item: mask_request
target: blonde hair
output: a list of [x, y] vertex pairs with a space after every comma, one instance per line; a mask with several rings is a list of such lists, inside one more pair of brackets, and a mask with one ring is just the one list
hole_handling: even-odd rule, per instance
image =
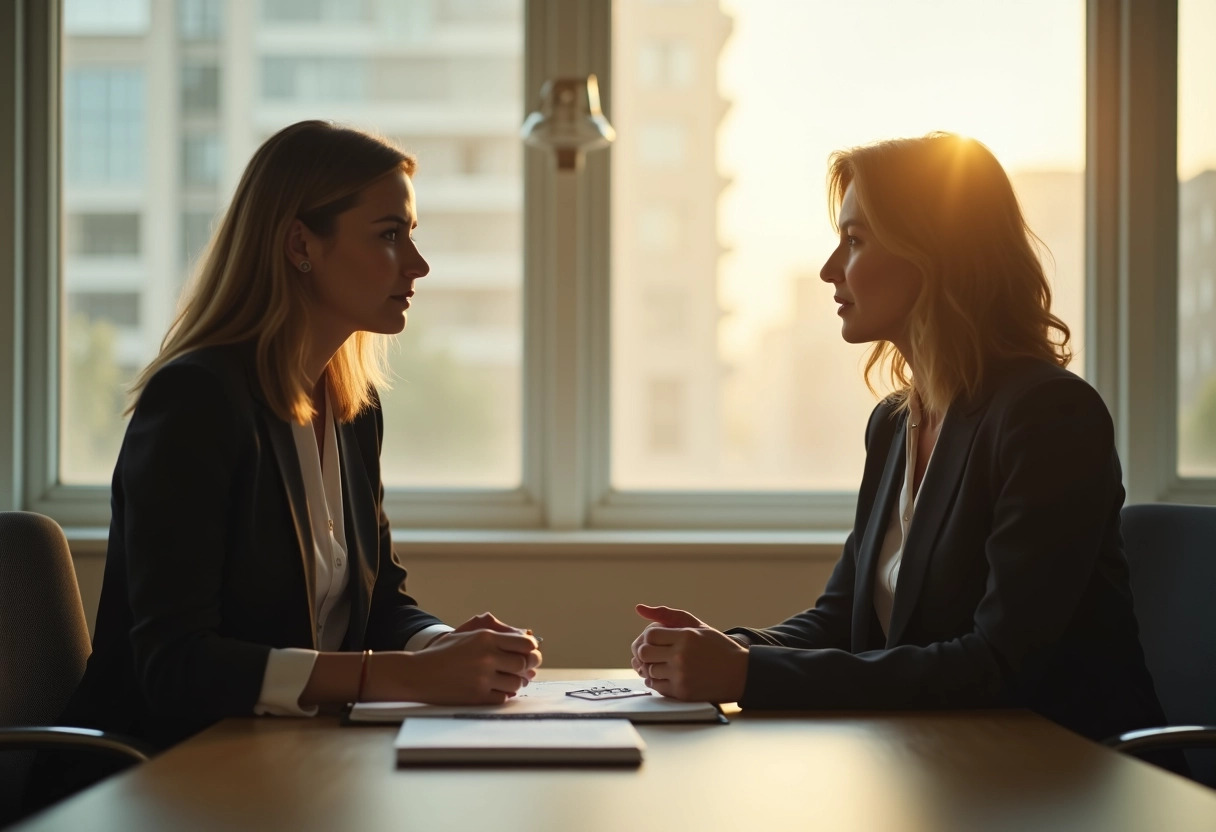
[[[254, 154], [241, 178], [232, 201], [204, 253], [156, 358], [143, 370], [131, 389], [133, 409], [143, 388], [156, 372], [179, 356], [204, 347], [254, 341], [257, 378], [266, 401], [279, 418], [304, 424], [313, 419], [314, 411], [306, 370], [311, 282], [289, 263], [284, 246], [292, 223], [297, 218], [322, 238], [333, 234], [338, 215], [356, 205], [364, 188], [393, 171], [414, 174], [415, 158], [378, 137], [321, 121], [304, 121], [286, 127], [268, 139]], [[358, 331], [342, 345], [326, 367], [327, 384], [337, 418], [349, 422], [373, 400], [374, 388], [387, 380], [387, 337]]]
[[879, 341], [870, 349], [865, 368], [866, 383], [874, 391], [873, 372], [885, 363], [901, 409], [906, 407], [913, 388], [929, 412], [943, 414], [952, 401], [978, 391], [993, 360], [1016, 357], [1034, 357], [1066, 367], [1072, 357], [1069, 327], [1051, 311], [1051, 289], [1035, 249], [1044, 245], [1026, 224], [1010, 180], [990, 150], [977, 140], [937, 131], [921, 138], [896, 139], [836, 152], [831, 156], [828, 180], [829, 203], [833, 224], [849, 185], [872, 233], [883, 247], [914, 265], [922, 275], [923, 286], [909, 318], [909, 341], [915, 363], [915, 379], [905, 359], [891, 342]]

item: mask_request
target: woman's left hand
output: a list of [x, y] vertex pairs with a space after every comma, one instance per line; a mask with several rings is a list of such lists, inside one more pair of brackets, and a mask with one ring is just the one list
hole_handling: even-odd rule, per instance
[[650, 687], [663, 695], [687, 701], [736, 702], [743, 696], [747, 673], [748, 648], [686, 612], [667, 608], [638, 605], [637, 612], [652, 622], [635, 641], [633, 647], [633, 663]]

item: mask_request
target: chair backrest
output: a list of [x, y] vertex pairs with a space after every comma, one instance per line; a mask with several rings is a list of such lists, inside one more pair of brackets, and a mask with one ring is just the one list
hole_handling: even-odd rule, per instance
[[[1216, 725], [1216, 506], [1161, 504], [1126, 505], [1121, 514], [1122, 526], [1141, 641], [1162, 707], [1170, 724], [1193, 724]], [[1216, 752], [1186, 752], [1195, 777], [1202, 782], [1216, 783]]]
[[[0, 727], [53, 724], [82, 677], [91, 646], [72, 559], [64, 533], [54, 520], [39, 514], [24, 512], [0, 512]], [[0, 816], [11, 810], [24, 783], [30, 760], [29, 753], [6, 752], [0, 755]]]

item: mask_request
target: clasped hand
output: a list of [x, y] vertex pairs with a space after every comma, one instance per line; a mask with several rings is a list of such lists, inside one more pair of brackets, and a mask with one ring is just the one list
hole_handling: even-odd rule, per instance
[[533, 679], [542, 660], [537, 640], [524, 630], [507, 625], [488, 612], [471, 618], [454, 629], [435, 638], [426, 648], [415, 653], [415, 662], [427, 693], [421, 700], [437, 704], [500, 704], [513, 696]]
[[638, 604], [635, 610], [651, 622], [632, 643], [632, 666], [643, 678], [648, 686], [666, 696], [689, 701], [736, 702], [742, 698], [746, 682], [748, 651], [746, 647], [685, 611], [661, 606], [655, 607]]

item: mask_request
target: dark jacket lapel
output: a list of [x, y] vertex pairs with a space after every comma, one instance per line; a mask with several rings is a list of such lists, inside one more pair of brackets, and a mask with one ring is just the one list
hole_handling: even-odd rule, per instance
[[951, 407], [946, 416], [925, 477], [921, 484], [916, 507], [903, 549], [898, 580], [886, 645], [890, 647], [898, 645], [917, 601], [941, 526], [957, 494], [963, 470], [971, 452], [972, 443], [984, 408], [972, 402], [960, 402], [957, 407]]
[[351, 611], [346, 643], [349, 649], [361, 649], [365, 639], [373, 586], [376, 578], [379, 543], [378, 514], [353, 423], [340, 423], [337, 429], [339, 452], [342, 468], [342, 489], [348, 562], [350, 566], [349, 589], [351, 593]]
[[315, 611], [316, 583], [315, 543], [312, 532], [306, 493], [298, 454], [290, 425], [277, 416], [267, 402], [258, 379], [256, 364], [256, 347], [252, 344], [238, 344], [232, 348], [240, 350], [246, 376], [246, 382], [252, 398], [257, 404], [257, 412], [270, 443], [283, 483], [297, 541], [307, 594], [307, 613], [313, 648], [317, 648]]
[[852, 619], [852, 648], [855, 653], [870, 649], [871, 622], [875, 620], [873, 600], [874, 572], [893, 504], [904, 476], [906, 416], [899, 416], [899, 423], [892, 432], [886, 461], [865, 529], [858, 548]]
[[316, 631], [315, 608], [316, 586], [315, 544], [312, 533], [305, 488], [298, 455], [290, 426], [275, 415], [263, 403], [261, 414], [285, 488], [288, 504], [297, 538], [308, 598], [308, 615], [314, 650], [316, 646]]

